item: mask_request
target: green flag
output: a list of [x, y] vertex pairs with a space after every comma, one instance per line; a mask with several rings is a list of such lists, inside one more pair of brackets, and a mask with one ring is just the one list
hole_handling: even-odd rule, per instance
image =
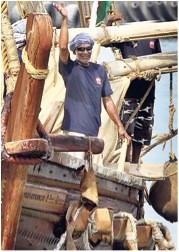
[[97, 11], [97, 19], [96, 24], [97, 24], [104, 20], [105, 17], [107, 12], [108, 12], [113, 1], [99, 1], [99, 3]]

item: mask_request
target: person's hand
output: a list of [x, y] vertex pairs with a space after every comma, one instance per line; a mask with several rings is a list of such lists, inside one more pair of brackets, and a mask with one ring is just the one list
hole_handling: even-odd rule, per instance
[[118, 131], [121, 137], [126, 138], [128, 146], [130, 144], [132, 139], [131, 138], [125, 130], [123, 126], [120, 126], [118, 129]]
[[67, 11], [65, 7], [65, 4], [63, 3], [59, 4], [53, 3], [53, 5], [55, 8], [62, 16], [64, 18], [68, 17], [68, 15]]
[[107, 26], [112, 26], [112, 23], [117, 21], [124, 20], [125, 20], [125, 15], [124, 17], [123, 13], [118, 13], [120, 12], [116, 13], [107, 20], [106, 25]]

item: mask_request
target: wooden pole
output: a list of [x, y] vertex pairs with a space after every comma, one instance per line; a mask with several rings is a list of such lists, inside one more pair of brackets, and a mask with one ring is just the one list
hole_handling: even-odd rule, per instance
[[[9, 117], [6, 140], [11, 141], [23, 140], [33, 138], [35, 134], [38, 118], [45, 79], [35, 79], [28, 74], [24, 63], [22, 63], [15, 88], [11, 104], [11, 111]], [[8, 169], [5, 189], [2, 202], [2, 230], [1, 235], [2, 245], [1, 250], [13, 250], [15, 245], [16, 236], [22, 205], [22, 199], [27, 177], [28, 165], [21, 165], [9, 164]], [[52, 25], [50, 16], [47, 14], [31, 14], [28, 16], [26, 32], [27, 38], [26, 52], [27, 50], [28, 59], [35, 69], [47, 70], [48, 62], [52, 41]]]
[[[177, 37], [178, 31], [178, 21], [164, 22], [152, 22], [146, 21], [140, 22], [142, 21], [139, 22], [127, 23], [123, 25], [117, 26], [107, 26], [106, 28], [110, 38], [111, 38], [111, 42], [123, 42], [141, 40], [145, 39], [158, 38], [162, 38]], [[106, 36], [103, 28], [101, 27], [93, 27], [92, 29], [90, 28], [70, 28], [69, 31], [69, 41], [79, 33], [82, 32], [88, 33], [92, 36], [94, 40], [99, 41], [104, 45], [109, 43], [109, 37], [106, 41]], [[57, 36], [59, 35], [60, 29], [57, 29]]]

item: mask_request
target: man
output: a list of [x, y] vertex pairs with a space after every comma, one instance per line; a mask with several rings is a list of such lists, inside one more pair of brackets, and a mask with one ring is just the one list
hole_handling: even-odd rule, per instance
[[[131, 122], [127, 130], [128, 134], [132, 137], [132, 160], [130, 160], [130, 156], [131, 152], [130, 148], [131, 146], [128, 146], [127, 157], [126, 161], [134, 163], [139, 163], [141, 151], [144, 145], [150, 145], [152, 133], [152, 130], [154, 122], [154, 116], [153, 109], [154, 111], [155, 89], [155, 85], [154, 85], [143, 104], [134, 118]], [[123, 123], [125, 125], [134, 111], [141, 101], [148, 89], [151, 84], [151, 81], [148, 81], [142, 78], [135, 78], [131, 83], [127, 91], [123, 104], [121, 111], [121, 120]], [[160, 44], [158, 39], [151, 39], [147, 40], [141, 40], [135, 43], [127, 42], [119, 44], [118, 48], [120, 48], [122, 56], [124, 59], [128, 58], [132, 56], [139, 56], [148, 55], [161, 52]]]
[[[132, 143], [128, 146], [126, 158], [126, 162], [139, 163], [141, 151], [144, 145], [150, 145], [153, 125], [154, 123], [154, 115], [153, 111], [154, 107], [155, 91], [155, 86], [153, 86], [145, 101], [134, 118], [129, 125], [127, 131], [132, 139]], [[151, 81], [148, 81], [142, 78], [137, 78], [132, 81], [126, 93], [121, 111], [121, 121], [125, 126], [126, 124], [137, 107], [151, 84]], [[123, 59], [125, 59], [134, 56], [141, 56], [153, 54], [161, 52], [160, 44], [158, 39], [150, 39], [146, 40], [142, 40], [134, 42], [114, 43], [110, 45], [119, 49]], [[111, 26], [113, 22], [117, 21], [122, 19], [121, 14], [117, 14], [111, 18], [107, 21], [106, 25]], [[130, 151], [132, 147], [132, 152]]]
[[86, 136], [98, 136], [99, 128], [101, 124], [101, 97], [107, 113], [118, 127], [119, 134], [123, 137], [127, 139], [128, 143], [130, 142], [131, 138], [126, 132], [120, 120], [115, 106], [111, 96], [112, 90], [104, 68], [98, 64], [90, 62], [91, 55], [94, 42], [93, 38], [89, 34], [83, 33], [78, 34], [70, 43], [70, 48], [76, 56], [75, 62], [70, 59], [70, 55], [68, 47], [68, 13], [63, 3], [58, 5], [54, 3], [54, 6], [61, 15], [62, 19], [61, 29], [59, 37], [59, 47], [60, 51], [59, 66], [59, 71], [63, 78], [66, 88], [66, 93], [64, 107], [64, 116], [62, 126], [63, 131], [68, 133], [73, 132], [72, 134], [82, 134]]

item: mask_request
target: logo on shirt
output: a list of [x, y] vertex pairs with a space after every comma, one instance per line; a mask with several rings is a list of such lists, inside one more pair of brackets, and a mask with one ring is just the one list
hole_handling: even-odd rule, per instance
[[98, 77], [96, 77], [96, 83], [100, 85], [102, 84], [101, 79]]
[[152, 39], [149, 43], [149, 47], [152, 49], [156, 48], [155, 47], [155, 44], [153, 40]]

